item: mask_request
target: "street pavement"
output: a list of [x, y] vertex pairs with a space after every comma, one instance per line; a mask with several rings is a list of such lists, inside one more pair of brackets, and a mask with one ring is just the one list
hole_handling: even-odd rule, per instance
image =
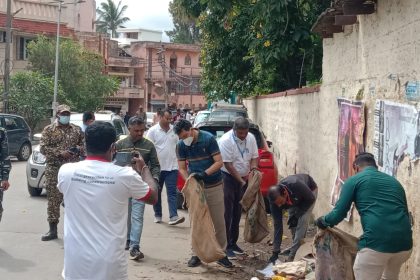
[[[3, 207], [5, 208], [0, 226], [0, 280], [20, 280], [24, 279], [53, 280], [61, 279], [61, 273], [63, 265], [63, 218], [59, 224], [59, 239], [47, 242], [41, 242], [41, 235], [48, 231], [47, 216], [47, 200], [44, 191], [41, 197], [30, 197], [27, 190], [26, 175], [26, 162], [21, 162], [14, 160], [10, 180], [11, 186], [9, 190], [5, 192]], [[180, 210], [180, 215], [184, 215], [186, 219], [185, 223], [175, 226], [167, 225], [168, 217], [166, 194], [163, 194], [163, 211], [164, 215], [162, 224], [154, 224], [153, 219], [153, 209], [151, 205], [146, 206], [144, 230], [141, 241], [141, 250], [145, 255], [145, 259], [138, 262], [128, 260], [129, 264], [128, 274], [130, 279], [230, 279], [233, 277], [214, 264], [207, 265], [196, 268], [188, 268], [186, 264], [190, 256], [189, 227], [188, 213]]]

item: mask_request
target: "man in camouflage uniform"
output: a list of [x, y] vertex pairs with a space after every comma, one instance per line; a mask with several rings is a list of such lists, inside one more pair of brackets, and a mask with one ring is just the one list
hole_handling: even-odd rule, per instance
[[3, 196], [3, 192], [7, 190], [8, 189], [10, 185], [8, 181], [9, 175], [11, 168], [11, 164], [10, 160], [8, 156], [8, 145], [7, 134], [5, 129], [0, 127], [0, 173], [1, 179], [0, 177], [1, 182], [0, 191], [0, 222], [2, 218], [3, 209], [2, 204]]
[[47, 193], [48, 207], [48, 211], [49, 232], [42, 236], [42, 241], [47, 241], [57, 239], [57, 225], [59, 221], [60, 213], [60, 207], [63, 197], [57, 187], [57, 177], [59, 169], [64, 163], [79, 161], [80, 151], [83, 151], [84, 143], [84, 137], [80, 127], [70, 124], [70, 108], [66, 105], [59, 105], [57, 109], [56, 121], [50, 125], [46, 126], [43, 131], [40, 143], [40, 152], [46, 157], [45, 180]]
[[[145, 126], [146, 121], [138, 117], [131, 117], [128, 123], [129, 136], [117, 142], [116, 147], [117, 152], [138, 152], [148, 166], [155, 181], [157, 187], [160, 174], [160, 166], [155, 145], [149, 140], [144, 138]], [[132, 200], [129, 204], [127, 241], [126, 249], [130, 248], [130, 259], [137, 260], [144, 258], [143, 254], [140, 250], [140, 240], [142, 232], [145, 203], [137, 200]]]

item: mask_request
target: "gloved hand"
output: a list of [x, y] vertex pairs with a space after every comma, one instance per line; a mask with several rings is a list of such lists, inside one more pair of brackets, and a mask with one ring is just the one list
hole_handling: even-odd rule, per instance
[[273, 250], [272, 255], [269, 259], [269, 262], [273, 264], [274, 266], [276, 259], [277, 261], [280, 252], [278, 251], [274, 251]]
[[324, 217], [319, 217], [319, 218], [315, 220], [315, 225], [319, 228], [323, 230], [327, 228], [328, 226], [325, 222], [323, 218]]
[[194, 178], [199, 181], [204, 179], [204, 178], [208, 176], [204, 170], [203, 172], [195, 173], [193, 175]]
[[298, 223], [298, 218], [295, 216], [290, 216], [287, 222], [287, 223], [289, 227], [290, 228], [288, 229], [293, 228], [297, 227]]

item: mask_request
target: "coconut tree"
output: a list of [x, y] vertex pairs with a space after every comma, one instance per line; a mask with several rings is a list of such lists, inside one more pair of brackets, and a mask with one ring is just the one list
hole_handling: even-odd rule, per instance
[[107, 2], [102, 2], [100, 8], [97, 8], [98, 19], [96, 22], [97, 27], [97, 31], [105, 33], [111, 34], [112, 37], [116, 37], [116, 30], [121, 27], [124, 28], [123, 24], [130, 20], [128, 17], [124, 17], [124, 13], [128, 7], [126, 4], [121, 7], [121, 1], [118, 2], [118, 5], [115, 5], [114, 0], [107, 0]]

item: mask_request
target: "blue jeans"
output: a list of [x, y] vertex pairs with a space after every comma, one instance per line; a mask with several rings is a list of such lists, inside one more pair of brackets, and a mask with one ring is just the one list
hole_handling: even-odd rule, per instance
[[127, 240], [130, 240], [130, 249], [134, 247], [140, 248], [140, 241], [143, 228], [144, 212], [145, 208], [145, 204], [144, 202], [133, 199], [130, 198], [129, 205], [127, 226], [128, 224]]
[[178, 217], [177, 210], [177, 188], [178, 170], [173, 170], [171, 171], [161, 171], [159, 180], [159, 184], [158, 199], [157, 203], [153, 206], [155, 214], [155, 217], [162, 217], [162, 202], [161, 195], [164, 183], [165, 184], [167, 193], [167, 198], [169, 211], [169, 215], [170, 219]]

